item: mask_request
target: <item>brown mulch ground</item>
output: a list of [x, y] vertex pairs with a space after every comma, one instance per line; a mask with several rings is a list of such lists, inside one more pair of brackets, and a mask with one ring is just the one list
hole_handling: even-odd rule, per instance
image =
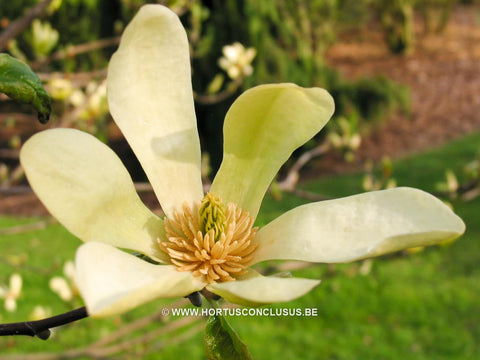
[[[479, 9], [472, 6], [462, 6], [457, 8], [447, 28], [443, 33], [417, 36], [414, 51], [404, 56], [393, 56], [387, 51], [380, 34], [372, 34], [350, 41], [339, 42], [330, 49], [328, 55], [329, 64], [340, 71], [345, 77], [353, 79], [358, 77], [379, 74], [385, 75], [397, 82], [409, 86], [411, 98], [411, 112], [409, 116], [396, 115], [363, 139], [362, 145], [357, 155], [358, 160], [356, 167], [366, 159], [378, 160], [383, 156], [398, 157], [443, 144], [450, 140], [480, 129], [480, 32]], [[347, 165], [335, 165], [326, 158], [325, 165], [319, 164], [318, 170], [331, 171], [344, 171]], [[417, 30], [421, 34], [421, 26]]]
[[[343, 39], [335, 44], [328, 52], [328, 61], [331, 66], [339, 70], [345, 77], [353, 79], [362, 76], [383, 74], [410, 88], [412, 110], [410, 116], [394, 115], [380, 127], [364, 138], [355, 163], [347, 165], [336, 160], [335, 156], [322, 159], [313, 165], [307, 176], [358, 169], [365, 159], [379, 160], [382, 156], [399, 157], [431, 147], [440, 145], [480, 128], [480, 24], [478, 19], [480, 12], [471, 6], [463, 6], [457, 8], [450, 23], [444, 33], [425, 36], [418, 36], [414, 51], [405, 56], [394, 56], [388, 52], [379, 33], [363, 33], [353, 38]], [[0, 199], [0, 214], [40, 215], [47, 213], [32, 194], [6, 196]]]

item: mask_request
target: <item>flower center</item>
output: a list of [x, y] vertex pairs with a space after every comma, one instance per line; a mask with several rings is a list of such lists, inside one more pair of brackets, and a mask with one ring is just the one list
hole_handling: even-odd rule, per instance
[[220, 198], [211, 193], [207, 193], [202, 201], [191, 207], [185, 204], [182, 210], [174, 213], [173, 219], [165, 218], [165, 228], [168, 241], [159, 241], [159, 245], [170, 257], [172, 263], [177, 266], [179, 271], [190, 271], [195, 276], [203, 277], [208, 283], [230, 281], [235, 280], [235, 276], [245, 273], [248, 263], [252, 258], [257, 245], [253, 240], [257, 230], [253, 225], [254, 219], [246, 212], [233, 203], [224, 204]]
[[211, 193], [207, 193], [203, 199], [201, 203], [199, 211], [200, 219], [200, 228], [203, 234], [208, 234], [213, 228], [215, 242], [219, 240], [221, 233], [223, 233], [225, 228], [226, 222], [225, 208], [220, 198], [215, 196]]

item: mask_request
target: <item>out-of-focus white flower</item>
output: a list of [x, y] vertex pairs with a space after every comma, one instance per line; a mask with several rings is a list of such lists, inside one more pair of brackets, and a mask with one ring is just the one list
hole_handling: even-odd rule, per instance
[[81, 118], [87, 119], [94, 118], [98, 118], [107, 113], [108, 111], [106, 84], [106, 79], [100, 83], [92, 82], [88, 84], [85, 91], [88, 101], [87, 105], [80, 115]]
[[29, 320], [34, 321], [40, 320], [51, 316], [51, 312], [52, 313], [50, 308], [39, 305], [36, 305], [33, 310], [29, 316]]
[[251, 64], [253, 60], [256, 55], [256, 48], [245, 48], [240, 42], [236, 42], [231, 45], [227, 45], [222, 48], [222, 51], [224, 56], [219, 59], [218, 63], [220, 67], [227, 72], [228, 76], [232, 79], [236, 79], [242, 76], [250, 76], [253, 72], [253, 68]]
[[355, 125], [351, 123], [345, 118], [340, 118], [338, 121], [338, 127], [337, 131], [333, 131], [329, 133], [328, 138], [331, 144], [335, 149], [343, 151], [347, 160], [353, 160], [353, 153], [360, 147], [361, 143], [361, 136], [357, 131], [356, 133]]
[[50, 289], [56, 293], [61, 299], [67, 302], [72, 300], [73, 298], [73, 293], [68, 284], [65, 278], [59, 276], [55, 276], [57, 277], [53, 277], [50, 281], [49, 284]]
[[381, 178], [379, 178], [374, 174], [373, 167], [373, 163], [370, 159], [365, 163], [365, 167], [366, 173], [363, 179], [362, 187], [366, 191], [374, 191], [384, 189], [392, 189], [397, 187], [397, 183], [395, 179], [391, 177], [393, 169], [393, 165], [391, 161], [388, 157], [383, 157], [381, 164]]
[[40, 20], [36, 19], [32, 22], [32, 44], [36, 57], [43, 58], [50, 54], [51, 52], [58, 43], [59, 35], [58, 31], [51, 27], [50, 23], [47, 22], [43, 23]]
[[446, 182], [448, 189], [448, 190], [450, 193], [454, 193], [458, 191], [459, 185], [457, 178], [454, 172], [450, 170], [447, 170], [446, 173]]
[[22, 285], [23, 283], [22, 278], [19, 273], [15, 273], [10, 276], [9, 282], [9, 286], [7, 288], [6, 286], [0, 287], [0, 298], [4, 298], [4, 306], [7, 311], [12, 312], [16, 311], [17, 307], [17, 300], [21, 293]]
[[79, 107], [82, 106], [85, 102], [86, 101], [86, 97], [84, 93], [81, 89], [75, 89], [70, 95], [68, 98], [68, 102], [75, 107]]
[[49, 286], [51, 290], [57, 294], [60, 298], [66, 302], [72, 301], [78, 293], [76, 284], [75, 275], [75, 269], [74, 265], [72, 261], [67, 261], [64, 265], [63, 272], [65, 277], [60, 276], [56, 276], [50, 279]]
[[82, 107], [82, 110], [79, 116], [83, 119], [97, 118], [108, 112], [108, 107], [106, 97], [106, 80], [100, 83], [93, 81], [88, 84], [84, 90], [75, 86], [70, 80], [63, 78], [57, 78], [50, 80], [46, 87], [52, 97], [57, 100], [64, 101], [68, 104], [76, 108]]
[[369, 275], [371, 271], [373, 263], [373, 260], [371, 259], [365, 259], [362, 263], [359, 269], [359, 271], [360, 275], [365, 276]]
[[51, 97], [56, 100], [64, 101], [69, 104], [75, 107], [78, 107], [84, 104], [86, 100], [86, 97], [84, 93], [81, 89], [76, 87], [69, 79], [63, 78], [54, 78], [47, 83], [46, 87]]
[[46, 85], [47, 90], [52, 98], [58, 100], [65, 100], [71, 95], [74, 90], [74, 86], [70, 80], [63, 78], [52, 78]]
[[445, 171], [445, 177], [443, 181], [436, 183], [436, 189], [441, 192], [445, 193], [450, 199], [454, 199], [458, 196], [459, 184], [456, 174], [451, 170], [449, 169]]

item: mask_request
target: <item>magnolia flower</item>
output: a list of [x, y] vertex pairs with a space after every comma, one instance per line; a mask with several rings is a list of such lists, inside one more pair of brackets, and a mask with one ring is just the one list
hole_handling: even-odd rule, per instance
[[357, 132], [355, 132], [354, 126], [348, 122], [348, 120], [342, 117], [338, 121], [338, 125], [339, 129], [337, 131], [333, 131], [328, 134], [328, 138], [330, 142], [333, 147], [340, 150], [351, 151], [357, 151], [361, 144], [361, 135]]
[[73, 261], [68, 261], [64, 263], [63, 272], [65, 276], [55, 276], [50, 279], [49, 284], [50, 289], [58, 295], [63, 301], [68, 302], [73, 300], [77, 294], [77, 288], [75, 276], [75, 267]]
[[393, 168], [392, 161], [387, 157], [383, 157], [381, 163], [381, 177], [379, 178], [374, 174], [373, 163], [370, 159], [365, 163], [365, 167], [366, 173], [363, 178], [362, 187], [365, 191], [369, 191], [385, 189], [391, 189], [397, 187], [397, 183], [395, 179], [391, 177]]
[[85, 95], [86, 103], [83, 110], [79, 115], [79, 117], [86, 120], [91, 119], [97, 119], [103, 116], [108, 113], [108, 107], [106, 97], [106, 80], [99, 83], [92, 81], [87, 86], [85, 90], [86, 96]]
[[[52, 129], [35, 135], [27, 141], [21, 152], [21, 159], [31, 186], [52, 214], [71, 232], [85, 242], [76, 252], [76, 280], [89, 314], [93, 316], [105, 316], [123, 312], [156, 298], [184, 297], [203, 288], [237, 304], [256, 305], [289, 301], [305, 294], [319, 284], [319, 280], [263, 276], [249, 267], [265, 260], [284, 259], [324, 262], [343, 262], [375, 256], [413, 246], [428, 245], [459, 236], [464, 230], [464, 223], [438, 199], [420, 190], [404, 188], [368, 193], [341, 199], [307, 204], [289, 211], [259, 230], [253, 225], [264, 195], [277, 172], [293, 151], [314, 136], [326, 123], [334, 111], [333, 99], [325, 90], [317, 88], [305, 89], [292, 84], [265, 85], [252, 88], [239, 97], [227, 112], [224, 125], [224, 148], [223, 161], [208, 194], [204, 195], [201, 180], [201, 159], [191, 84], [189, 49], [186, 34], [177, 16], [165, 7], [158, 5], [145, 5], [141, 9], [124, 31], [119, 48], [110, 61], [107, 80], [108, 98], [111, 113], [142, 165], [165, 213], [164, 219], [154, 215], [139, 199], [129, 174], [113, 151], [91, 135], [72, 129]], [[153, 264], [120, 249], [132, 249], [162, 264]]]
[[35, 55], [40, 58], [44, 58], [49, 55], [58, 43], [59, 35], [58, 31], [53, 28], [50, 23], [46, 22], [42, 23], [39, 19], [34, 19], [32, 23], [32, 31], [31, 44], [33, 48]]
[[21, 275], [17, 273], [15, 273], [10, 276], [9, 282], [9, 286], [0, 287], [0, 298], [4, 298], [4, 307], [6, 311], [12, 312], [16, 311], [17, 307], [17, 300], [21, 293], [22, 285], [23, 283]]
[[65, 78], [53, 78], [45, 85], [48, 91], [50, 96], [54, 99], [59, 100], [66, 100], [75, 90], [74, 86], [70, 80]]
[[50, 317], [52, 312], [50, 308], [39, 305], [36, 305], [32, 311], [29, 316], [29, 320], [31, 321], [35, 321], [44, 319], [48, 317]]
[[254, 48], [250, 48], [246, 49], [240, 42], [236, 42], [231, 45], [227, 45], [222, 48], [223, 56], [218, 61], [219, 67], [226, 71], [229, 77], [234, 80], [242, 76], [248, 76], [253, 73], [253, 69], [251, 65], [253, 60], [256, 55], [256, 51]]

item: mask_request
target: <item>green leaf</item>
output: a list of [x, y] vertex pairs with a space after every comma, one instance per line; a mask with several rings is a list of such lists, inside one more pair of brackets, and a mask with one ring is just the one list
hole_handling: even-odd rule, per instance
[[31, 70], [29, 66], [19, 60], [14, 58], [7, 54], [0, 54], [0, 92], [4, 93], [10, 97], [20, 102], [32, 105], [38, 112], [38, 119], [42, 124], [48, 121], [51, 111], [51, 100], [48, 94], [43, 87], [41, 82], [37, 75]]
[[225, 318], [217, 315], [210, 317], [206, 324], [204, 341], [207, 358], [210, 360], [251, 360], [252, 358], [246, 345], [241, 340], [235, 331], [230, 326]]

